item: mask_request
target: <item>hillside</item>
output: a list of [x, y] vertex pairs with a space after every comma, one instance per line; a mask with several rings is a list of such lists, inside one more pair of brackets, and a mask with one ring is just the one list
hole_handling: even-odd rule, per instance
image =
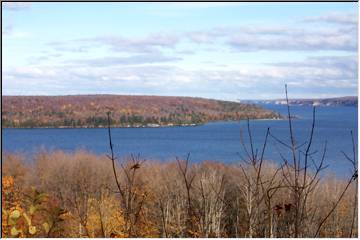
[[2, 103], [2, 127], [103, 127], [107, 125], [106, 112], [111, 111], [112, 113], [113, 126], [124, 127], [136, 127], [147, 126], [151, 127], [181, 125], [192, 125], [205, 123], [211, 121], [223, 120], [258, 119], [276, 119], [281, 115], [254, 105], [226, 101], [222, 101], [198, 98], [182, 97], [140, 96], [110, 95], [74, 95], [72, 96], [3, 96]]

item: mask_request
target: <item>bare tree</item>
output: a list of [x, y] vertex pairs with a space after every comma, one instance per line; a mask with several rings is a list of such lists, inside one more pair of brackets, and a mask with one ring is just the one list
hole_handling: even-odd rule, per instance
[[345, 194], [352, 183], [355, 182], [356, 188], [354, 196], [354, 201], [352, 217], [350, 233], [351, 238], [353, 234], [353, 230], [356, 217], [357, 203], [357, 195], [358, 177], [357, 160], [356, 156], [355, 143], [353, 133], [351, 130], [351, 134], [353, 153], [353, 158], [349, 157], [346, 153], [342, 151], [342, 152], [347, 160], [352, 164], [353, 172], [345, 187], [335, 203], [325, 217], [321, 220], [320, 224], [319, 224], [315, 234], [314, 237], [318, 236], [322, 226], [335, 210], [345, 195]]
[[198, 171], [199, 176], [195, 188], [195, 193], [197, 206], [196, 207], [199, 224], [199, 231], [201, 237], [220, 237], [223, 231], [223, 227], [222, 221], [224, 217], [225, 209], [228, 205], [224, 199], [225, 195], [225, 175], [220, 166], [216, 167], [220, 169], [214, 169], [210, 163], [203, 163]]
[[186, 199], [187, 203], [186, 207], [187, 211], [186, 220], [186, 230], [187, 228], [185, 235], [186, 237], [193, 236], [196, 230], [195, 231], [194, 221], [196, 217], [195, 212], [193, 208], [191, 192], [193, 187], [193, 182], [195, 178], [196, 175], [194, 173], [190, 173], [189, 168], [189, 162], [190, 154], [189, 152], [185, 161], [180, 161], [177, 157], [176, 160], [178, 164], [178, 168], [181, 174], [183, 182], [186, 192]]
[[[286, 188], [291, 191], [292, 199], [291, 205], [294, 205], [292, 221], [293, 228], [289, 229], [293, 237], [302, 237], [305, 229], [304, 226], [304, 221], [307, 220], [308, 214], [307, 204], [309, 195], [310, 195], [317, 185], [320, 179], [319, 174], [324, 168], [324, 161], [326, 153], [326, 142], [325, 144], [323, 152], [319, 162], [317, 164], [313, 156], [317, 151], [311, 151], [315, 126], [315, 106], [313, 109], [313, 113], [312, 124], [308, 140], [301, 144], [297, 144], [293, 128], [293, 118], [291, 114], [288, 96], [287, 85], [285, 85], [285, 90], [287, 106], [287, 114], [290, 140], [290, 144], [287, 143], [281, 140], [271, 133], [268, 134], [276, 141], [290, 151], [290, 159], [289, 159], [280, 153], [280, 156], [283, 162], [281, 169], [283, 180], [281, 188]], [[312, 165], [315, 174], [309, 175], [309, 170]], [[305, 146], [305, 151], [301, 149]], [[311, 166], [309, 163], [311, 161]]]
[[124, 212], [124, 216], [125, 224], [124, 231], [128, 237], [137, 236], [137, 231], [140, 231], [137, 227], [141, 216], [140, 215], [147, 196], [147, 192], [143, 189], [141, 184], [139, 184], [137, 176], [138, 172], [145, 160], [141, 160], [139, 156], [135, 157], [134, 155], [131, 155], [130, 161], [128, 161], [126, 165], [120, 164], [121, 169], [125, 179], [123, 186], [120, 183], [118, 178], [117, 169], [115, 164], [116, 156], [115, 158], [113, 147], [111, 135], [111, 125], [110, 112], [107, 113], [108, 119], [108, 131], [109, 143], [111, 154], [106, 156], [112, 161], [112, 166], [115, 180], [119, 193], [121, 197], [121, 205]]
[[[313, 108], [312, 121], [309, 138], [303, 144], [297, 144], [293, 128], [293, 118], [291, 114], [288, 96], [287, 85], [285, 85], [286, 98], [290, 140], [290, 145], [278, 138], [270, 132], [269, 134], [275, 141], [290, 151], [290, 159], [280, 153], [280, 156], [283, 162], [281, 169], [283, 180], [283, 184], [277, 188], [285, 188], [289, 190], [291, 194], [291, 206], [295, 206], [292, 211], [293, 212], [287, 220], [289, 235], [295, 237], [304, 237], [310, 230], [310, 229], [314, 224], [314, 219], [316, 208], [309, 209], [309, 199], [320, 182], [320, 173], [328, 166], [324, 166], [324, 162], [327, 150], [327, 143], [325, 142], [324, 147], [319, 160], [315, 160], [314, 155], [319, 151], [315, 150], [312, 150], [313, 139], [316, 120], [316, 111], [315, 107]], [[322, 226], [338, 205], [351, 183], [357, 179], [357, 165], [355, 161], [355, 150], [353, 160], [345, 154], [346, 158], [352, 163], [353, 167], [354, 173], [346, 186], [334, 205], [329, 212], [320, 222], [315, 232], [314, 236], [317, 237]], [[353, 146], [355, 146], [354, 141], [353, 142]]]
[[349, 237], [351, 238], [353, 235], [354, 226], [357, 218], [356, 216], [357, 210], [358, 194], [357, 189], [358, 191], [358, 164], [356, 154], [356, 145], [355, 143], [353, 131], [351, 131], [350, 134], [351, 134], [352, 146], [352, 158], [350, 157], [343, 151], [342, 152], [347, 160], [351, 163], [353, 175], [352, 176], [352, 180], [355, 181], [355, 190], [354, 197], [353, 210], [351, 224], [350, 232]]
[[[240, 138], [243, 149], [246, 154], [246, 158], [242, 157], [243, 164], [240, 165], [245, 181], [239, 185], [239, 188], [245, 201], [246, 208], [248, 219], [248, 236], [250, 238], [259, 233], [262, 223], [263, 218], [262, 213], [267, 212], [267, 220], [268, 236], [272, 238], [272, 205], [271, 200], [278, 188], [280, 184], [276, 178], [280, 168], [276, 170], [269, 176], [265, 176], [263, 172], [263, 167], [264, 157], [270, 132], [270, 128], [267, 129], [263, 145], [259, 153], [259, 149], [255, 149], [252, 137], [249, 118], [247, 121], [247, 131], [249, 140], [250, 150], [246, 145], [244, 140], [242, 130], [240, 133]], [[266, 209], [263, 209], [263, 204], [266, 204]]]

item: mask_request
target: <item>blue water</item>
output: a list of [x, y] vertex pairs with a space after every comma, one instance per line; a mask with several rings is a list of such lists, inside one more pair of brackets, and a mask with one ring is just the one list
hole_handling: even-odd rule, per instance
[[[247, 143], [246, 121], [239, 122], [216, 122], [194, 127], [139, 128], [112, 128], [112, 133], [115, 152], [120, 157], [124, 157], [132, 153], [147, 159], [154, 159], [163, 161], [175, 159], [176, 157], [183, 158], [190, 152], [192, 162], [207, 160], [215, 160], [230, 163], [239, 162], [240, 156], [246, 156], [240, 142], [240, 129], [244, 129], [244, 138]], [[84, 149], [97, 154], [109, 153], [107, 129], [2, 129], [3, 152], [20, 152], [30, 157], [40, 150], [55, 150], [59, 149], [70, 152], [80, 149]], [[312, 151], [319, 150], [313, 157], [319, 160], [326, 140], [327, 142], [326, 164], [330, 164], [328, 169], [338, 175], [347, 175], [350, 171], [350, 166], [343, 156], [341, 150], [352, 155], [350, 130], [353, 130], [357, 141], [357, 107], [318, 107], [316, 113], [316, 124], [313, 142]], [[284, 120], [259, 120], [250, 122], [255, 147], [260, 149], [263, 144], [267, 127], [270, 127], [272, 133], [278, 138], [289, 143], [288, 121]], [[301, 143], [309, 137], [312, 120], [312, 108], [307, 106], [293, 106], [290, 111], [299, 118], [293, 121], [294, 129], [297, 142]], [[280, 162], [279, 152], [285, 156], [290, 156], [290, 151], [269, 137], [268, 146], [265, 152], [265, 159]], [[264, 106], [286, 115], [286, 107], [279, 105], [264, 105]]]

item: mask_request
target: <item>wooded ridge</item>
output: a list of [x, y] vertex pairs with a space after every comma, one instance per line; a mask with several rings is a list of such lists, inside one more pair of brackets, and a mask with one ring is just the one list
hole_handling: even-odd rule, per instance
[[210, 121], [252, 119], [278, 119], [282, 117], [279, 114], [252, 104], [247, 104], [228, 101], [223, 101], [210, 99], [187, 97], [181, 97], [118, 95], [70, 95], [66, 96], [2, 96], [2, 127], [8, 128], [15, 127], [29, 128], [34, 127], [103, 127], [107, 125], [107, 119], [106, 114], [109, 110], [112, 114], [112, 125], [119, 127], [138, 127], [181, 126], [202, 124]]

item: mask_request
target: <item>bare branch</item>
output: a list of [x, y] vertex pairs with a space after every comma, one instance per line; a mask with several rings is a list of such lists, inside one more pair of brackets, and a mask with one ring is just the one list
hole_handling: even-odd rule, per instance
[[112, 141], [111, 134], [111, 127], [110, 112], [107, 112], [108, 124], [108, 130], [109, 144], [111, 152], [111, 156], [110, 158], [112, 162], [112, 165], [114, 176], [116, 183], [117, 187], [119, 191], [122, 196], [123, 197], [124, 197], [124, 193], [122, 189], [118, 180], [115, 164], [115, 159]]

